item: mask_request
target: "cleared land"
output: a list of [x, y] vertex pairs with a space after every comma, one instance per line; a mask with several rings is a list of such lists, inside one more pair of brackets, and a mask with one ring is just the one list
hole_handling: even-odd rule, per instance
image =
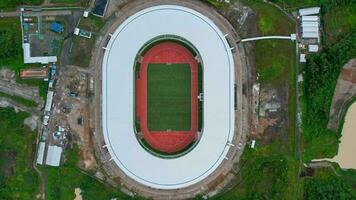
[[187, 131], [191, 129], [191, 72], [189, 64], [149, 64], [148, 67], [147, 94], [147, 105], [148, 129], [152, 131], [161, 131], [172, 130]]
[[[260, 117], [260, 119], [270, 120], [277, 119], [276, 125], [269, 125], [259, 137], [253, 139], [257, 139], [257, 146], [253, 149], [245, 147], [243, 154], [239, 163], [239, 170], [237, 174], [237, 180], [231, 190], [212, 199], [219, 200], [252, 199], [302, 199], [300, 191], [301, 186], [298, 182], [298, 170], [299, 166], [298, 159], [295, 147], [296, 138], [295, 125], [296, 107], [295, 96], [296, 89], [295, 80], [296, 67], [295, 44], [289, 41], [271, 40], [257, 41], [254, 49], [256, 69], [260, 75], [261, 91], [271, 96], [274, 94], [281, 107], [277, 112], [271, 113], [266, 117]], [[295, 24], [279, 10], [267, 3], [256, 1], [246, 1], [244, 3], [256, 12], [257, 18], [256, 24], [260, 35], [286, 35], [295, 31]], [[256, 33], [249, 33], [247, 37], [256, 35]], [[266, 97], [261, 103], [268, 102]]]

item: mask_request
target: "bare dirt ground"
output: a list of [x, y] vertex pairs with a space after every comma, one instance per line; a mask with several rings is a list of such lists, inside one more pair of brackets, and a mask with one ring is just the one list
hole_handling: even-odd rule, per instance
[[[92, 135], [89, 125], [89, 121], [88, 92], [88, 78], [89, 76], [85, 71], [79, 70], [79, 67], [73, 66], [67, 66], [67, 68], [60, 77], [58, 84], [55, 99], [56, 99], [54, 107], [54, 115], [47, 131], [51, 134], [55, 131], [57, 126], [60, 125], [63, 127], [69, 127], [69, 132], [78, 145], [80, 150], [80, 167], [88, 171], [95, 170], [97, 166], [93, 150]], [[59, 143], [51, 135], [50, 139], [54, 143]], [[68, 95], [71, 93], [77, 94], [77, 97]]]
[[283, 86], [280, 84], [277, 85], [273, 84], [265, 84], [261, 86], [259, 109], [258, 118], [256, 128], [252, 132], [251, 137], [255, 138], [260, 139], [262, 144], [266, 144], [270, 143], [273, 138], [278, 138], [283, 140], [287, 140], [288, 136], [287, 130], [288, 124], [288, 120], [287, 116], [288, 110], [288, 92], [288, 88]]
[[356, 59], [352, 59], [344, 66], [339, 76], [334, 94], [332, 103], [329, 117], [328, 128], [334, 130], [334, 131], [338, 131], [343, 115], [345, 111], [345, 107], [348, 103], [353, 97], [356, 97]]
[[36, 116], [33, 115], [29, 117], [24, 120], [24, 124], [28, 126], [32, 132], [33, 131], [36, 129], [38, 120], [40, 119], [38, 118], [40, 117]]
[[[82, 167], [87, 170], [93, 170], [95, 169], [97, 165], [94, 154], [93, 150], [93, 146], [92, 137], [90, 130], [89, 123], [88, 119], [89, 119], [88, 113], [89, 107], [85, 104], [77, 104], [75, 105], [74, 105], [72, 110], [70, 114], [68, 115], [68, 119], [70, 123], [71, 129], [75, 132], [77, 137], [80, 150], [81, 160], [83, 166]], [[79, 121], [82, 117], [83, 121], [81, 125], [78, 124], [78, 119]]]

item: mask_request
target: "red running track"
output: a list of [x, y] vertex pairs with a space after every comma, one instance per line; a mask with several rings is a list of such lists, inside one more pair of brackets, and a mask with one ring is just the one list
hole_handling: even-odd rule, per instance
[[[162, 152], [173, 153], [182, 150], [197, 139], [198, 123], [198, 64], [190, 51], [181, 45], [173, 42], [164, 42], [154, 46], [145, 53], [141, 66], [138, 77], [136, 80], [136, 118], [139, 122], [142, 134], [147, 143], [153, 148]], [[189, 64], [191, 68], [191, 130], [187, 131], [149, 131], [147, 124], [147, 69], [149, 63], [156, 63]]]

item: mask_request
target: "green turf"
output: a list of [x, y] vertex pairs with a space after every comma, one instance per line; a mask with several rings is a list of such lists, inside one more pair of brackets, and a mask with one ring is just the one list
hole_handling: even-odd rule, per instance
[[185, 131], [190, 130], [191, 126], [191, 72], [189, 64], [149, 64], [147, 71], [147, 111], [148, 129], [152, 131], [161, 131], [172, 130]]

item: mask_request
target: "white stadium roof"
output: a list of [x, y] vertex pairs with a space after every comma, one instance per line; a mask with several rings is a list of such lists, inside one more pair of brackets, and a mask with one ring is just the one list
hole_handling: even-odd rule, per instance
[[[223, 161], [230, 147], [228, 143], [232, 141], [234, 133], [234, 62], [230, 47], [224, 35], [214, 23], [204, 15], [186, 7], [171, 5], [162, 5], [144, 9], [125, 20], [113, 34], [107, 46], [103, 60], [102, 89], [103, 93], [102, 116], [104, 139], [112, 159], [127, 176], [147, 186], [162, 189], [174, 189], [186, 187], [194, 184], [209, 176]], [[146, 42], [155, 37], [168, 34], [179, 36], [187, 40], [196, 47], [202, 58], [204, 74], [204, 92], [203, 133], [199, 142], [193, 150], [183, 156], [172, 159], [165, 159], [154, 156], [141, 147], [135, 135], [134, 124], [134, 62], [137, 53]]]

